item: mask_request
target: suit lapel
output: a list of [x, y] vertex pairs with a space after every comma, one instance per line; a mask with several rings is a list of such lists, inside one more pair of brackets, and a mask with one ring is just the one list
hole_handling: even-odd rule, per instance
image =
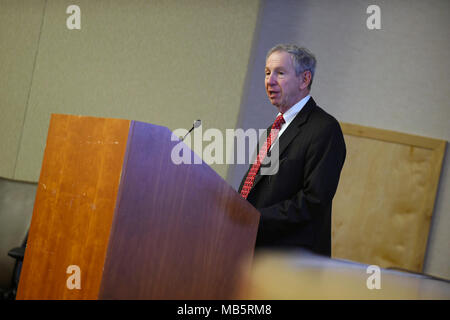
[[[316, 103], [311, 96], [308, 101], [283, 133], [281, 137], [277, 139], [276, 144], [279, 144], [279, 157], [274, 161], [279, 161], [283, 153], [292, 141], [301, 131], [301, 127], [307, 120], [311, 112], [316, 105]], [[261, 170], [259, 170], [256, 176], [252, 189], [253, 190], [257, 184], [265, 175], [260, 174]], [[268, 129], [268, 134], [270, 134], [271, 125]]]
[[301, 130], [301, 126], [306, 122], [312, 110], [316, 105], [316, 104], [312, 97], [311, 97], [302, 109], [297, 115], [289, 126], [277, 142], [279, 142], [279, 154], [280, 158], [283, 153], [295, 137], [299, 134]]

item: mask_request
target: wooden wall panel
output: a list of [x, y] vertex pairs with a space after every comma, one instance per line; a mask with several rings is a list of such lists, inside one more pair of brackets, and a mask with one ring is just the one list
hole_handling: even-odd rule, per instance
[[440, 140], [421, 137], [390, 131], [364, 127], [350, 124], [341, 124], [344, 134], [347, 147], [347, 157], [333, 205], [333, 239], [332, 256], [385, 267], [394, 267], [417, 271], [422, 271], [429, 230], [446, 142]]

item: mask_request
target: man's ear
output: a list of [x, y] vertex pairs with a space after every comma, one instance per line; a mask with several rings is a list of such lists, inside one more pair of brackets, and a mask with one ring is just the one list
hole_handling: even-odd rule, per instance
[[301, 79], [300, 86], [300, 90], [303, 90], [308, 87], [311, 82], [311, 73], [308, 69], [307, 71], [304, 71], [300, 76], [300, 81]]

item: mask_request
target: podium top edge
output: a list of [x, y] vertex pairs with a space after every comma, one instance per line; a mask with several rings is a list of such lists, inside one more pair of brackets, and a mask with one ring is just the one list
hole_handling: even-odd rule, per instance
[[126, 121], [131, 123], [129, 124], [135, 124], [139, 123], [142, 124], [155, 126], [163, 128], [170, 130], [168, 127], [157, 124], [141, 121], [136, 120], [119, 118], [103, 117], [98, 116], [82, 115], [69, 114], [55, 113], [51, 113], [51, 119], [69, 119], [67, 118], [76, 119], [92, 119], [101, 120], [122, 121]]

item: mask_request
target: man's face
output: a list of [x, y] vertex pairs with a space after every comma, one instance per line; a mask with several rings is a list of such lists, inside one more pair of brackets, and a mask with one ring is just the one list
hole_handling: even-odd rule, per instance
[[294, 68], [291, 56], [289, 53], [282, 51], [275, 51], [266, 59], [265, 76], [265, 84], [266, 92], [272, 104], [278, 108], [280, 112], [284, 113], [291, 107], [301, 99], [301, 93], [302, 85], [301, 77], [297, 77]]

